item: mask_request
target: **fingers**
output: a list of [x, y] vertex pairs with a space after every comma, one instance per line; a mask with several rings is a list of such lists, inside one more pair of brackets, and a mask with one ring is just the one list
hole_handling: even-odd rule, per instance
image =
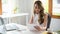
[[39, 31], [41, 30], [39, 26], [35, 26], [33, 27]]

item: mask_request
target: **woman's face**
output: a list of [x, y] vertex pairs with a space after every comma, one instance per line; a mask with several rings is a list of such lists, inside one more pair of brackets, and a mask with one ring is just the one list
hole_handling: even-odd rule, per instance
[[40, 11], [40, 9], [36, 3], [34, 6], [34, 11], [38, 14]]

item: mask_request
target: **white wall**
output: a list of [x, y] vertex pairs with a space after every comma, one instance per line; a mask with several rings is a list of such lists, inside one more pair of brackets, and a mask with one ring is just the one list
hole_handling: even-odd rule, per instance
[[[18, 9], [17, 13], [29, 13], [28, 18], [28, 23], [31, 16], [32, 13], [31, 13], [33, 9], [33, 1], [31, 0], [18, 0], [17, 3], [18, 8], [19, 6], [19, 11]], [[20, 17], [20, 19], [19, 23], [25, 25], [26, 25], [26, 17], [24, 16], [22, 17]], [[19, 20], [19, 19], [18, 18], [18, 20]], [[21, 21], [21, 19], [22, 19], [22, 20]]]

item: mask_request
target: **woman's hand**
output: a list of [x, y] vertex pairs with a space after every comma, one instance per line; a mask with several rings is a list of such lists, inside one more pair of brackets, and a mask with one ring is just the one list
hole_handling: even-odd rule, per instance
[[33, 26], [39, 31], [41, 31], [41, 28], [38, 26]]

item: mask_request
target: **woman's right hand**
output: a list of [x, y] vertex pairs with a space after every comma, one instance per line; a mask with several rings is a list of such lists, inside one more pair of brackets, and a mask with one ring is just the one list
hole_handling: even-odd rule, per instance
[[39, 26], [35, 26], [33, 27], [39, 31], [41, 31], [41, 28]]

